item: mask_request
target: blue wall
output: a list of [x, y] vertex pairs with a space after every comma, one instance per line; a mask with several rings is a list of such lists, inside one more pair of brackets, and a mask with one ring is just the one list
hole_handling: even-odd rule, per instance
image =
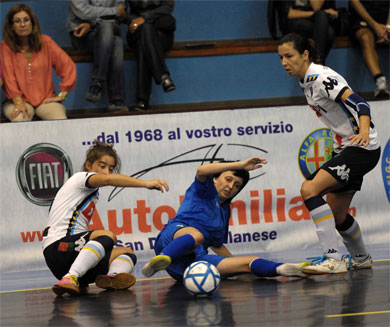
[[[177, 21], [177, 30], [175, 36], [176, 41], [197, 40], [226, 39], [264, 37], [269, 37], [266, 17], [267, 1], [263, 0], [176, 0], [175, 5], [174, 15]], [[36, 13], [41, 25], [42, 32], [49, 35], [58, 43], [63, 46], [70, 46], [70, 41], [65, 29], [66, 17], [68, 9], [68, 1], [58, 0], [36, 0], [34, 1], [25, 1]], [[11, 6], [20, 2], [1, 1], [0, 6], [2, 20]], [[125, 25], [122, 32], [126, 31]]]
[[[166, 104], [248, 99], [281, 97], [302, 95], [296, 79], [288, 76], [281, 67], [276, 53], [184, 58], [169, 58], [167, 62], [177, 87], [176, 91], [166, 94], [155, 84], [152, 94], [151, 104]], [[267, 0], [177, 0], [174, 14], [177, 20], [176, 41], [251, 38], [269, 38], [266, 15]], [[345, 77], [356, 92], [374, 90], [374, 82], [363, 64], [359, 49], [333, 49], [328, 57], [327, 64]], [[68, 1], [47, 1], [26, 1], [38, 15], [43, 33], [50, 35], [60, 46], [70, 46], [69, 38], [65, 29]], [[91, 63], [77, 63], [78, 79], [75, 91], [70, 93], [65, 104], [70, 109], [104, 107], [107, 99], [104, 97], [99, 105], [91, 104], [83, 99], [89, 84]], [[126, 61], [125, 67], [126, 77], [126, 105], [134, 105], [135, 83], [135, 61]], [[389, 50], [385, 47], [380, 53], [384, 73], [389, 72]], [[11, 6], [18, 2], [1, 2], [0, 6], [2, 19]], [[348, 2], [339, 0], [337, 6], [346, 6]], [[123, 26], [123, 36], [127, 28]]]

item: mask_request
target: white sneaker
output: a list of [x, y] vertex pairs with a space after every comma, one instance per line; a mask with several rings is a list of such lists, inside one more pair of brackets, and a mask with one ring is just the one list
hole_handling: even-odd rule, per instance
[[369, 254], [368, 256], [362, 259], [358, 259], [354, 258], [351, 259], [351, 265], [352, 269], [356, 270], [361, 269], [371, 269], [373, 265], [373, 261], [371, 256]]
[[376, 79], [376, 89], [374, 93], [375, 98], [376, 97], [380, 95], [385, 96], [389, 96], [390, 94], [389, 87], [388, 89], [387, 81], [385, 76], [382, 76]]
[[285, 263], [277, 267], [276, 270], [277, 274], [282, 276], [293, 277], [307, 277], [309, 276], [301, 271], [307, 266], [311, 264], [310, 262], [303, 262], [295, 264], [291, 263]]
[[153, 258], [142, 268], [142, 272], [144, 276], [149, 277], [153, 276], [158, 271], [166, 269], [171, 263], [171, 259], [169, 256], [163, 255], [158, 255]]
[[346, 273], [348, 270], [347, 263], [343, 256], [342, 260], [337, 260], [333, 258], [325, 256], [323, 256], [322, 259], [312, 263], [312, 265], [305, 266], [302, 270], [303, 273], [307, 274], [316, 275], [329, 274], [333, 274]]

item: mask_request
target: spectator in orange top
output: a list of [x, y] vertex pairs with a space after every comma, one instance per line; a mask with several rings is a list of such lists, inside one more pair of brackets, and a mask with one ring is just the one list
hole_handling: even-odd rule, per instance
[[[67, 119], [66, 108], [62, 103], [65, 99], [69, 91], [73, 90], [76, 82], [76, 68], [74, 63], [68, 55], [47, 35], [41, 35], [39, 23], [34, 13], [29, 6], [21, 3], [10, 8], [4, 20], [3, 40], [1, 44], [1, 53], [5, 92], [8, 101], [3, 105], [3, 111], [6, 118], [13, 122], [20, 121], [31, 121], [35, 113], [41, 120]], [[62, 80], [59, 85], [60, 93], [56, 94], [52, 78], [52, 68]]]

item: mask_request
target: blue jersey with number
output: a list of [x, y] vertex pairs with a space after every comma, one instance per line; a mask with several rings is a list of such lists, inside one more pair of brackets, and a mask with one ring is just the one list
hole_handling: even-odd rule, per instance
[[230, 213], [230, 207], [228, 203], [220, 203], [218, 193], [214, 185], [212, 177], [209, 177], [203, 185], [196, 177], [195, 180], [187, 190], [184, 198], [175, 218], [169, 220], [168, 224], [182, 224], [196, 228], [203, 234], [204, 238], [203, 247], [208, 248], [209, 246], [218, 247], [227, 242], [228, 228]]

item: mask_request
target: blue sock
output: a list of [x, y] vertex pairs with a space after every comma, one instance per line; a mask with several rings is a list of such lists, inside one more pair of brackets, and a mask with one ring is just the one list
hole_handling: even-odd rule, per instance
[[277, 263], [272, 261], [261, 259], [260, 258], [252, 261], [250, 265], [251, 272], [257, 276], [262, 277], [273, 277], [278, 276], [276, 269], [279, 266], [283, 264], [281, 263]]
[[195, 249], [195, 240], [192, 235], [188, 234], [186, 234], [175, 239], [169, 244], [165, 247], [161, 253], [162, 254], [169, 256], [172, 260], [174, 260], [187, 254], [191, 252]]

